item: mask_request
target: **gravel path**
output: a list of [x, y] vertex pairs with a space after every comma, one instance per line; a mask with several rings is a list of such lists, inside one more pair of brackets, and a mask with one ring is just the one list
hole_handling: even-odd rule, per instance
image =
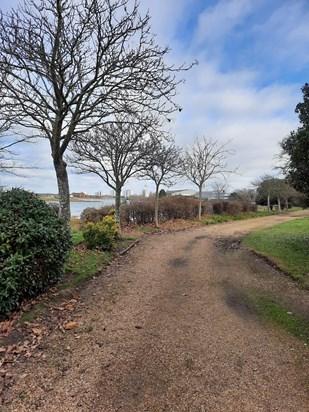
[[16, 366], [16, 383], [9, 392], [10, 403], [3, 407], [3, 411], [90, 412], [160, 412], [166, 411], [201, 412], [253, 412], [258, 411], [307, 412], [309, 408], [309, 364], [308, 349], [303, 343], [281, 331], [261, 322], [247, 305], [243, 293], [249, 290], [267, 292], [284, 302], [293, 311], [309, 315], [309, 292], [300, 289], [287, 277], [253, 254], [239, 247], [238, 237], [256, 228], [267, 227], [293, 217], [277, 216], [230, 223], [147, 237], [101, 276], [91, 282], [82, 293], [81, 304], [71, 319], [78, 322], [77, 329], [65, 332], [57, 330], [47, 338], [41, 348], [41, 360], [32, 358]]

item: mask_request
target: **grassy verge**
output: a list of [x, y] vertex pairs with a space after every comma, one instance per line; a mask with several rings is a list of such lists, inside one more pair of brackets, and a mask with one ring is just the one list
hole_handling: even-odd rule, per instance
[[277, 213], [272, 213], [265, 211], [258, 211], [256, 212], [251, 212], [238, 214], [233, 216], [234, 215], [215, 215], [217, 214], [210, 215], [206, 217], [203, 217], [201, 221], [200, 221], [202, 225], [207, 225], [221, 223], [232, 221], [236, 221], [249, 219], [251, 218], [269, 216]]
[[34, 321], [38, 316], [42, 315], [46, 309], [46, 304], [45, 306], [44, 302], [39, 302], [32, 307], [32, 309], [24, 313], [21, 317], [18, 322], [22, 325], [28, 322], [30, 323]]
[[302, 340], [306, 343], [309, 343], [309, 324], [308, 320], [302, 318], [296, 315], [283, 306], [283, 305], [271, 297], [257, 293], [246, 293], [246, 297], [249, 304], [252, 308], [256, 314], [266, 321], [271, 323], [283, 329], [290, 334]]
[[108, 265], [113, 256], [113, 252], [106, 252], [95, 250], [79, 250], [74, 249], [70, 254], [66, 267], [67, 275], [61, 283], [60, 285], [60, 289], [67, 289], [76, 286], [88, 278], [97, 274], [100, 270]]
[[270, 258], [283, 270], [290, 274], [292, 278], [300, 283], [304, 287], [309, 288], [309, 218], [306, 218], [284, 223], [271, 228], [260, 231], [254, 232], [249, 235], [243, 240], [243, 244], [251, 249], [256, 251]]
[[73, 244], [75, 248], [71, 251], [66, 267], [66, 271], [67, 273], [60, 285], [60, 289], [67, 289], [76, 286], [88, 278], [97, 274], [102, 269], [106, 267], [115, 254], [115, 253], [120, 252], [128, 248], [137, 238], [134, 236], [124, 236], [118, 240], [111, 251], [89, 250], [84, 248], [80, 248], [75, 246], [81, 245], [84, 241], [83, 235], [81, 231], [72, 232]]
[[72, 232], [73, 247], [74, 246], [76, 246], [83, 243], [84, 241], [83, 233], [80, 231], [76, 232]]

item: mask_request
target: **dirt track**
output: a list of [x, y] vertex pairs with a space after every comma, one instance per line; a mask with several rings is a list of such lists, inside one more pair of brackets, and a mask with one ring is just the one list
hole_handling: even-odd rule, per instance
[[41, 349], [44, 354], [40, 361], [32, 358], [16, 366], [16, 383], [7, 394], [12, 402], [3, 407], [3, 411], [112, 412], [147, 412], [168, 411], [199, 412], [232, 411], [253, 412], [257, 411], [304, 412], [309, 411], [309, 364], [308, 349], [303, 343], [281, 331], [261, 322], [247, 305], [243, 297], [243, 291], [262, 291], [273, 295], [291, 310], [309, 316], [309, 293], [298, 288], [285, 276], [262, 259], [239, 247], [237, 239], [254, 228], [266, 227], [291, 218], [286, 216], [255, 219], [147, 237], [126, 256], [104, 274], [90, 283], [82, 294], [82, 303], [71, 319], [78, 321], [78, 329], [66, 332], [56, 331], [46, 339]]

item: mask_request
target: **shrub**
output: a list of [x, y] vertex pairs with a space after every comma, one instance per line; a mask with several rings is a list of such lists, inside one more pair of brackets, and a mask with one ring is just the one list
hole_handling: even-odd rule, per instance
[[214, 213], [213, 206], [211, 202], [207, 201], [203, 201], [202, 204], [202, 215], [209, 215]]
[[251, 212], [256, 212], [257, 210], [257, 205], [249, 202], [242, 202], [242, 212], [246, 213]]
[[132, 201], [127, 205], [121, 207], [121, 218], [124, 223], [128, 224], [132, 223], [139, 224], [150, 224], [154, 222], [154, 209], [155, 201], [152, 197], [151, 199], [147, 199]]
[[32, 193], [19, 189], [14, 189], [10, 191], [0, 193], [0, 224], [1, 228], [0, 237], [0, 317], [4, 317], [17, 308], [23, 299], [33, 297], [51, 285], [57, 282], [63, 273], [68, 251], [71, 247], [71, 235], [69, 230], [49, 205]]
[[159, 210], [161, 215], [161, 220], [187, 219], [191, 219], [196, 217], [198, 208], [198, 203], [197, 199], [190, 198], [181, 196], [173, 197], [172, 196], [161, 199]]
[[219, 215], [223, 213], [223, 203], [220, 201], [216, 202], [214, 202], [212, 203], [213, 209], [213, 213]]
[[87, 247], [90, 249], [98, 248], [104, 250], [110, 249], [113, 245], [119, 234], [119, 229], [113, 213], [104, 217], [101, 222], [96, 223], [90, 222], [85, 225], [83, 230], [83, 234]]
[[242, 206], [240, 202], [234, 201], [225, 201], [227, 202], [223, 202], [223, 212], [229, 215], [234, 216], [242, 212]]
[[[180, 196], [174, 197], [171, 196], [161, 197], [159, 203], [159, 220], [163, 221], [179, 219], [193, 219], [197, 217], [198, 209], [198, 199]], [[128, 224], [132, 223], [139, 224], [150, 224], [154, 222], [154, 198], [132, 201], [127, 205], [121, 207], [121, 219], [123, 223]], [[202, 204], [202, 214], [209, 214], [213, 213], [211, 202], [203, 201]]]
[[94, 223], [98, 223], [102, 221], [102, 219], [106, 216], [113, 210], [113, 206], [104, 206], [100, 208], [87, 208], [82, 211], [80, 218], [80, 227], [83, 228], [86, 224], [90, 222]]

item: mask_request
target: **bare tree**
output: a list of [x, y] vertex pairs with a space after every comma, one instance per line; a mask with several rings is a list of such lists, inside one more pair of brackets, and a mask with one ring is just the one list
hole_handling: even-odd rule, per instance
[[159, 224], [159, 218], [158, 214], [159, 206], [159, 193], [160, 185], [170, 186], [174, 184], [177, 177], [181, 176], [180, 168], [181, 164], [181, 149], [175, 146], [174, 144], [166, 145], [160, 141], [156, 141], [154, 149], [148, 157], [147, 156], [145, 167], [141, 174], [141, 176], [148, 178], [155, 183], [155, 224], [157, 228]]
[[116, 121], [102, 127], [98, 127], [80, 138], [72, 144], [72, 149], [73, 155], [69, 157], [72, 166], [76, 168], [79, 173], [93, 173], [100, 177], [107, 185], [115, 191], [115, 201], [116, 219], [120, 225], [121, 191], [124, 185], [130, 177], [138, 174], [144, 167], [144, 159], [153, 151], [153, 141], [148, 133], [149, 123], [141, 122], [127, 121], [122, 117], [118, 116]]
[[235, 153], [233, 151], [227, 148], [229, 141], [223, 144], [219, 144], [218, 142], [211, 139], [199, 138], [196, 136], [192, 145], [191, 145], [186, 148], [184, 160], [184, 176], [198, 187], [198, 195], [199, 201], [198, 218], [201, 219], [202, 190], [209, 179], [219, 175], [224, 176], [229, 173], [235, 173], [237, 170], [229, 170], [227, 167], [227, 157]]
[[23, 142], [27, 140], [25, 137], [21, 137], [17, 134], [12, 132], [12, 121], [10, 116], [3, 116], [4, 109], [5, 104], [3, 96], [5, 92], [4, 91], [1, 80], [5, 76], [0, 70], [0, 171], [2, 172], [16, 174], [17, 169], [23, 169], [26, 167], [20, 163], [16, 161], [16, 157], [18, 154], [15, 149], [16, 145]]
[[221, 200], [224, 198], [228, 189], [229, 185], [226, 180], [226, 179], [222, 180], [217, 180], [213, 182], [211, 186], [214, 193], [216, 197], [216, 199]]
[[159, 113], [166, 116], [175, 110], [181, 110], [173, 101], [179, 81], [176, 76], [179, 71], [188, 69], [193, 65], [186, 67], [175, 67], [164, 62], [169, 49], [158, 47], [150, 30], [150, 16], [140, 16], [137, 0], [25, 0], [22, 5], [6, 14], [0, 13], [0, 70], [6, 74], [2, 81], [5, 89], [5, 112], [24, 128], [29, 128], [39, 137], [49, 139], [52, 159], [56, 174], [60, 200], [60, 213], [68, 223], [70, 216], [69, 191], [67, 168], [64, 156], [70, 142], [76, 140], [94, 127], [101, 126], [116, 113], [149, 111]]

